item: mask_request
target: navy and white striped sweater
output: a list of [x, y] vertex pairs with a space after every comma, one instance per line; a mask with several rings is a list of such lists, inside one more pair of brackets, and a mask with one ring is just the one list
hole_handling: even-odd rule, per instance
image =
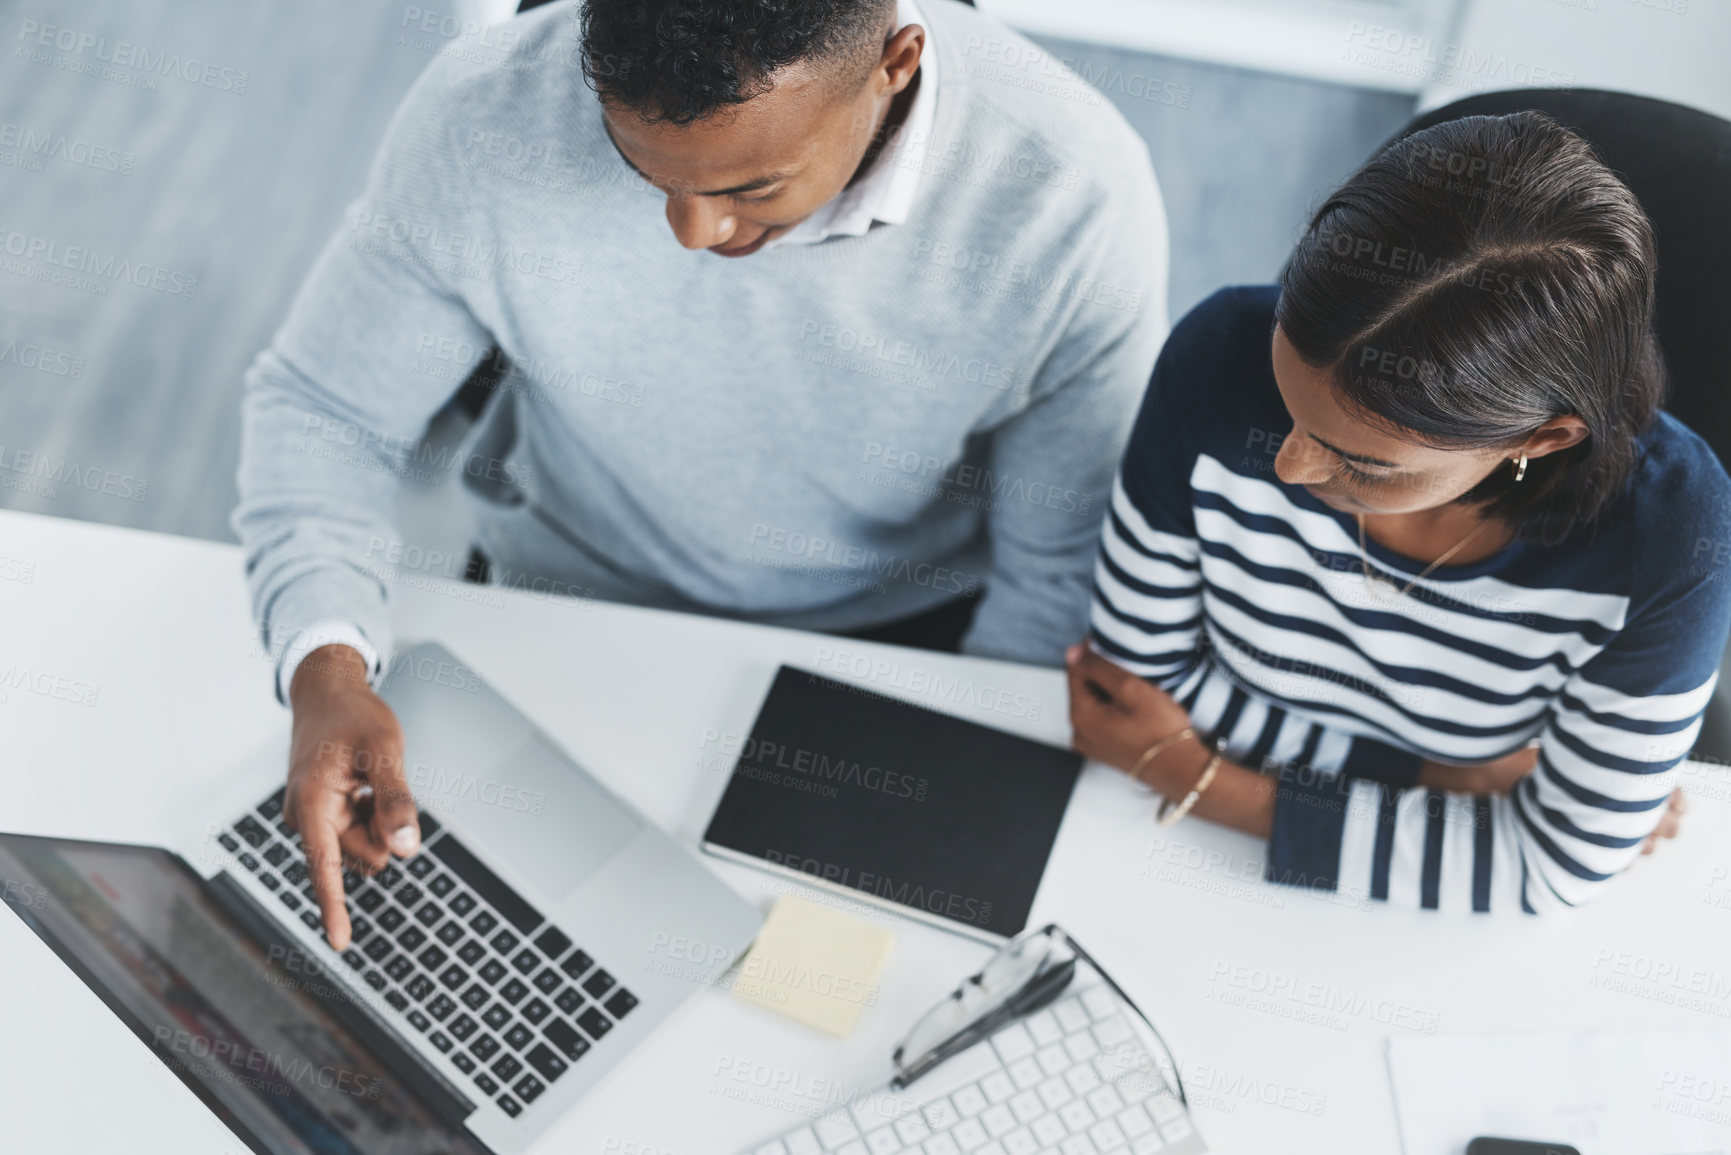
[[[1269, 879], [1430, 908], [1541, 912], [1584, 902], [1631, 862], [1657, 823], [1699, 726], [1731, 625], [1731, 584], [1716, 566], [1731, 538], [1731, 480], [1703, 441], [1666, 414], [1641, 438], [1641, 459], [1627, 488], [1588, 529], [1555, 548], [1516, 541], [1482, 562], [1440, 568], [1404, 596], [1363, 580], [1355, 520], [1274, 477], [1274, 455], [1291, 425], [1271, 374], [1270, 349], [1276, 288], [1225, 289], [1193, 309], [1167, 341], [1137, 419], [1105, 525], [1091, 617], [1092, 642], [1102, 653], [1175, 694], [1204, 734], [1226, 733], [1231, 757], [1280, 777], [1268, 862]], [[1517, 750], [1538, 737], [1538, 768], [1507, 797], [1469, 797], [1413, 787], [1421, 759], [1477, 763]], [[1424, 567], [1370, 542], [1371, 563], [1403, 586]]]

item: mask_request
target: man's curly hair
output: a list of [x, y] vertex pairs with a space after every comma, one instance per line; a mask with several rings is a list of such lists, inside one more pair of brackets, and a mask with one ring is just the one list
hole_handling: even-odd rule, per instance
[[597, 92], [649, 121], [684, 126], [705, 118], [724, 106], [741, 104], [770, 89], [778, 71], [797, 62], [824, 62], [834, 69], [838, 83], [857, 75], [861, 80], [880, 53], [896, 0], [586, 0], [582, 12], [582, 62], [585, 78]]

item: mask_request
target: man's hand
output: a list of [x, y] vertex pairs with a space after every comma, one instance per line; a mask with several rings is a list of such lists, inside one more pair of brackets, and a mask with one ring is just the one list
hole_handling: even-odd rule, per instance
[[365, 659], [350, 646], [328, 645], [311, 652], [296, 670], [290, 688], [293, 722], [285, 811], [286, 820], [299, 831], [330, 946], [340, 951], [348, 946], [351, 932], [342, 877], [344, 856], [371, 872], [385, 867], [391, 854], [408, 857], [420, 847], [418, 814], [403, 773], [403, 736], [395, 715], [368, 685]]
[[1455, 793], [1479, 795], [1508, 794], [1520, 780], [1528, 775], [1536, 766], [1538, 751], [1536, 747], [1527, 747], [1490, 762], [1468, 765], [1456, 765], [1427, 760], [1422, 764], [1417, 784], [1424, 787]]

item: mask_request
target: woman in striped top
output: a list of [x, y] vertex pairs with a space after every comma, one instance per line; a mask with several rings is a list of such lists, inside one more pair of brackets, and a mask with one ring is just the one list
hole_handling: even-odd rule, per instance
[[1275, 286], [1224, 290], [1195, 308], [1167, 340], [1136, 423], [1103, 532], [1088, 648], [1070, 651], [1072, 718], [1079, 750], [1137, 775], [1173, 802], [1195, 793], [1192, 814], [1267, 838], [1269, 879], [1429, 908], [1550, 910], [1582, 903], [1678, 824], [1677, 766], [1694, 741], [1731, 625], [1731, 589], [1718, 567], [1731, 539], [1731, 481], [1705, 442], [1658, 409], [1664, 378], [1652, 331], [1654, 243], [1640, 205], [1580, 139], [1539, 114], [1452, 121], [1391, 144], [1323, 204]]

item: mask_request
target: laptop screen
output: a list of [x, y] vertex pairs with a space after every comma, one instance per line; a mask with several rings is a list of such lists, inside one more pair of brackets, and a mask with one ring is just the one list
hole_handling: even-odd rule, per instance
[[456, 1121], [467, 1104], [447, 1097], [436, 1112], [424, 1085], [410, 1086], [381, 1055], [380, 1039], [369, 1042], [343, 1021], [355, 1018], [334, 1001], [350, 998], [317, 961], [285, 945], [264, 945], [216, 897], [216, 892], [173, 855], [154, 848], [0, 834], [0, 896], [254, 1152], [337, 1155], [486, 1155]]

